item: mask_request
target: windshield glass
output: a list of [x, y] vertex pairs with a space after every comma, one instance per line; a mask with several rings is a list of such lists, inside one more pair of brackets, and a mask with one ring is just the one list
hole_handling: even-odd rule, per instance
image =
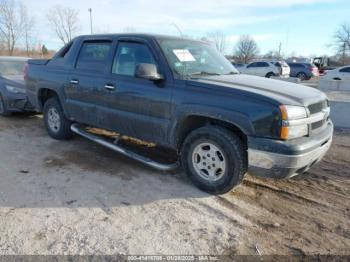
[[231, 63], [213, 47], [209, 44], [197, 41], [178, 39], [158, 39], [159, 43], [173, 71], [181, 76], [212, 75], [237, 74], [239, 73]]
[[0, 61], [0, 75], [19, 75], [23, 74], [24, 64], [25, 66], [25, 61]]

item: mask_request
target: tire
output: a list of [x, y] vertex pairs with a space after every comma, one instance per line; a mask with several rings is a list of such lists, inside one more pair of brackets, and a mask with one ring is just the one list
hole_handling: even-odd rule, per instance
[[267, 73], [265, 77], [268, 78], [272, 78], [270, 77], [275, 76], [275, 74], [271, 72], [270, 72], [268, 73]]
[[231, 190], [236, 186], [240, 184], [247, 169], [247, 154], [242, 142], [238, 136], [226, 129], [220, 127], [210, 126], [206, 126], [195, 130], [188, 135], [183, 144], [181, 152], [181, 162], [184, 169], [191, 180], [198, 188], [212, 194], [222, 194]]
[[306, 74], [302, 72], [299, 73], [295, 76], [302, 81], [307, 80], [307, 78], [308, 78]]
[[48, 99], [44, 105], [43, 116], [44, 114], [44, 123], [47, 131], [50, 136], [55, 139], [60, 140], [66, 140], [72, 138], [73, 134], [70, 128], [72, 122], [68, 120], [65, 116], [59, 101], [56, 97]]
[[2, 94], [0, 92], [0, 116], [8, 116], [12, 114], [6, 109], [6, 107], [5, 102], [4, 102]]

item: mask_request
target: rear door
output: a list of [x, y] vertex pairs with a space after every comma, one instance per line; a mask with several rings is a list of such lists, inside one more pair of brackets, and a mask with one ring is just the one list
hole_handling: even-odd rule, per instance
[[[172, 81], [166, 77], [165, 70], [166, 65], [160, 63], [159, 56], [152, 45], [145, 41], [141, 40], [124, 41], [119, 41], [116, 49], [109, 74], [104, 84], [105, 88], [105, 106], [102, 119], [100, 124], [109, 129], [115, 130], [123, 134], [141, 139], [158, 143], [165, 141], [170, 122], [172, 110], [171, 96], [172, 90]], [[159, 82], [144, 79], [136, 78], [135, 73], [136, 66], [141, 63], [155, 64], [159, 73], [163, 75], [165, 79]]]
[[95, 40], [91, 41], [89, 40], [82, 43], [79, 53], [73, 68], [70, 73], [68, 85], [67, 84], [65, 92], [67, 96], [67, 106], [70, 116], [80, 122], [96, 126], [100, 117], [99, 112], [100, 114], [99, 108], [104, 105], [103, 88], [100, 84], [104, 79], [107, 67], [108, 57], [112, 55], [111, 51], [112, 49], [112, 41], [106, 40]]

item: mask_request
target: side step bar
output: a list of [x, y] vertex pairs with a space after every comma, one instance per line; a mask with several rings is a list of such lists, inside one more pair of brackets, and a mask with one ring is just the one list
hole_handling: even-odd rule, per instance
[[97, 135], [92, 134], [85, 130], [83, 125], [77, 124], [76, 123], [71, 125], [71, 130], [75, 133], [83, 137], [93, 141], [114, 151], [123, 154], [123, 155], [133, 159], [158, 170], [164, 171], [168, 171], [176, 169], [178, 167], [178, 163], [170, 164], [162, 164], [154, 161], [148, 158], [131, 151], [123, 148], [117, 145], [112, 143], [105, 139]]

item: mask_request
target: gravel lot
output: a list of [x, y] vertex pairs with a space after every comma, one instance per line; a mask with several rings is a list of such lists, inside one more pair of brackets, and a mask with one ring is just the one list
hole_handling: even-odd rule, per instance
[[153, 170], [79, 137], [67, 142], [55, 141], [46, 136], [40, 117], [15, 116], [0, 119], [0, 254], [209, 254], [257, 254], [257, 248], [261, 254], [350, 254], [350, 130], [337, 130], [332, 148], [325, 160], [303, 176], [281, 181], [262, 179], [246, 176], [244, 183], [233, 191], [223, 196], [211, 196], [196, 189], [182, 173], [161, 173]]

